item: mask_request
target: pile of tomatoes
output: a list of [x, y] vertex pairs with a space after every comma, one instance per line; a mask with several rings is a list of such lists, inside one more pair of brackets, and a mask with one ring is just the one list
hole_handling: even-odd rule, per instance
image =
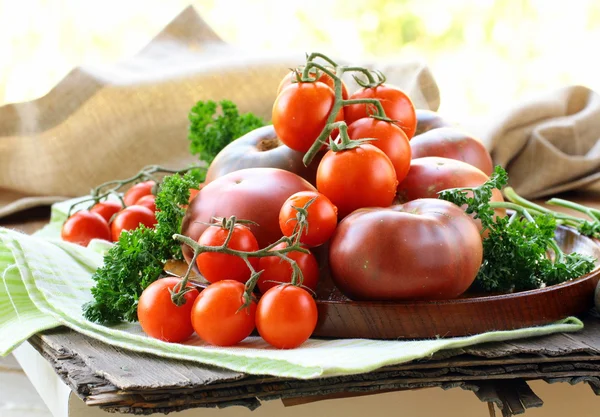
[[156, 186], [156, 181], [145, 181], [136, 184], [125, 193], [122, 202], [116, 201], [101, 201], [95, 204], [88, 210], [80, 210], [69, 217], [62, 227], [61, 236], [63, 240], [78, 244], [86, 247], [92, 239], [99, 239], [116, 242], [123, 231], [133, 230], [142, 225], [153, 229], [156, 223], [156, 213], [155, 196], [152, 191]]
[[[349, 94], [347, 86], [332, 72], [312, 72], [312, 79], [301, 81], [297, 72], [292, 72], [281, 81], [272, 114], [273, 126], [258, 129], [225, 147], [209, 167], [206, 184], [191, 198], [180, 232], [204, 247], [223, 247], [249, 254], [246, 258], [214, 251], [201, 252], [196, 258], [190, 245], [181, 246], [186, 260], [211, 284], [200, 292], [190, 284], [182, 290], [180, 278], [165, 278], [152, 283], [139, 298], [138, 315], [142, 327], [149, 336], [172, 342], [181, 342], [195, 332], [206, 342], [220, 346], [236, 345], [256, 329], [266, 342], [279, 349], [300, 346], [314, 331], [318, 318], [314, 296], [320, 273], [319, 264], [310, 249], [324, 244], [332, 281], [349, 299], [376, 301], [455, 298], [470, 287], [482, 262], [481, 226], [456, 205], [437, 199], [437, 192], [450, 188], [478, 186], [485, 182], [492, 171], [491, 157], [480, 142], [441, 119], [436, 113], [417, 110], [405, 92], [380, 80]], [[139, 217], [130, 222], [118, 218], [137, 215], [143, 195], [128, 198], [141, 183], [125, 194], [126, 209], [114, 207], [101, 214], [102, 202], [89, 211], [78, 212], [65, 223], [63, 239], [83, 242], [91, 236], [77, 232], [77, 222], [100, 225], [85, 229], [96, 230], [93, 237], [116, 240], [122, 231], [140, 224], [153, 225], [154, 219]], [[282, 236], [295, 236], [301, 216], [308, 225], [295, 242], [301, 250], [288, 250]], [[332, 131], [307, 168], [302, 163], [303, 157], [313, 151], [323, 133]], [[233, 226], [213, 220], [233, 217], [250, 222]], [[302, 273], [302, 283], [292, 279], [292, 262], [298, 265]], [[260, 142], [276, 139], [278, 146], [261, 148]], [[385, 116], [372, 105], [375, 99], [385, 111]], [[180, 302], [174, 303], [174, 293], [181, 296]], [[494, 198], [502, 201], [500, 192]], [[252, 280], [257, 275], [256, 289]]]

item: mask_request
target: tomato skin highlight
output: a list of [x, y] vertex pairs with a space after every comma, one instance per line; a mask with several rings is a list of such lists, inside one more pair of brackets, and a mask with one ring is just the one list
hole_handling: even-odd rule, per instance
[[319, 192], [327, 196], [338, 209], [338, 218], [342, 218], [359, 208], [368, 207], [386, 207], [391, 205], [395, 196], [398, 182], [393, 164], [383, 151], [370, 144], [363, 144], [355, 148], [338, 152], [328, 151], [323, 158], [318, 168], [317, 175], [317, 188]]
[[[289, 262], [276, 256], [260, 257], [257, 271], [263, 271], [258, 280], [257, 285], [261, 293], [265, 293], [270, 289], [282, 283], [291, 283], [293, 269]], [[303, 275], [302, 285], [308, 287], [315, 292], [317, 285], [319, 278], [319, 266], [315, 256], [311, 253], [304, 253], [296, 251], [286, 253], [287, 257], [295, 261], [298, 265]], [[279, 250], [287, 247], [287, 243], [283, 242], [274, 247], [273, 250]]]
[[86, 210], [81, 210], [70, 216], [64, 224], [61, 230], [61, 238], [66, 241], [84, 246], [88, 246], [89, 242], [93, 239], [100, 239], [110, 241], [111, 233], [107, 222], [100, 214]]
[[[405, 133], [409, 140], [413, 137], [416, 130], [417, 122], [416, 114], [414, 106], [410, 98], [401, 90], [393, 86], [383, 84], [373, 88], [361, 88], [350, 96], [350, 100], [355, 99], [379, 99], [388, 119], [392, 119]], [[344, 107], [345, 120], [348, 125], [360, 119], [376, 113], [376, 107], [371, 104], [355, 104]], [[369, 107], [369, 113], [366, 111]]]
[[244, 284], [237, 281], [223, 280], [209, 286], [201, 292], [194, 304], [191, 314], [191, 322], [194, 329], [201, 339], [215, 346], [231, 346], [240, 342], [250, 335], [255, 327], [256, 304], [253, 300], [249, 308], [240, 309], [243, 304]]
[[141, 197], [152, 194], [152, 191], [157, 182], [150, 180], [136, 184], [126, 191], [123, 198], [125, 205], [128, 206], [134, 205]]
[[296, 286], [284, 284], [270, 289], [260, 298], [256, 313], [256, 327], [259, 333], [268, 344], [280, 349], [291, 349], [299, 346], [308, 339], [316, 327], [318, 315], [316, 303], [312, 296], [305, 290]]
[[115, 217], [111, 224], [111, 230], [112, 240], [115, 242], [119, 240], [119, 237], [122, 232], [136, 229], [142, 224], [149, 228], [153, 228], [156, 223], [155, 213], [145, 206], [132, 205], [120, 211]]
[[[250, 278], [251, 274], [250, 270], [242, 258], [234, 255], [220, 253], [202, 252], [195, 261], [200, 272], [209, 282], [213, 283], [223, 280], [232, 280], [244, 283]], [[259, 250], [258, 242], [248, 227], [241, 224], [236, 224], [233, 230], [233, 233], [227, 247], [230, 249], [248, 252]], [[205, 230], [198, 241], [199, 244], [207, 246], [221, 246], [225, 241], [228, 235], [229, 231], [219, 224], [217, 225], [212, 225]], [[259, 258], [248, 258], [250, 264], [256, 269], [258, 266]]]
[[[177, 306], [172, 302], [170, 291], [182, 280], [174, 277], [166, 277], [158, 280], [149, 285], [143, 292], [139, 299], [137, 310], [139, 322], [143, 330], [148, 336], [168, 342], [178, 343], [187, 339], [192, 335], [194, 330], [192, 326], [191, 313], [195, 301], [199, 294], [197, 290], [193, 289], [184, 295], [185, 302], [182, 306]], [[190, 283], [186, 287], [193, 288]]]
[[[283, 89], [274, 102], [272, 114], [272, 123], [279, 139], [290, 148], [302, 152], [307, 152], [324, 129], [328, 118], [334, 105], [335, 97], [333, 90], [322, 82], [312, 82], [308, 83], [295, 83]], [[341, 121], [345, 117], [342, 108], [335, 119]]]
[[103, 201], [94, 205], [90, 210], [90, 211], [98, 214], [104, 218], [108, 224], [113, 216], [124, 208], [120, 202], [112, 201]]
[[368, 143], [382, 150], [390, 159], [394, 166], [398, 182], [401, 181], [406, 177], [410, 168], [411, 156], [411, 145], [408, 138], [402, 129], [392, 123], [368, 117], [359, 119], [352, 123], [348, 128], [348, 134], [351, 139], [359, 139], [372, 138], [377, 139]]
[[312, 199], [314, 200], [307, 209], [308, 228], [303, 232], [300, 238], [301, 243], [310, 247], [316, 247], [328, 241], [337, 227], [337, 207], [323, 194], [317, 192], [303, 191], [294, 194], [287, 199], [283, 205], [279, 214], [279, 225], [284, 236], [290, 236], [294, 233], [294, 229], [297, 224], [296, 216], [298, 212], [293, 207], [302, 208]]
[[483, 247], [479, 230], [471, 218], [459, 207], [446, 201], [437, 199], [421, 199], [387, 208], [369, 208], [358, 210], [341, 221], [330, 243], [329, 256], [331, 275], [335, 284], [345, 295], [354, 300], [375, 301], [433, 300], [455, 298], [468, 289], [475, 279], [483, 258]]

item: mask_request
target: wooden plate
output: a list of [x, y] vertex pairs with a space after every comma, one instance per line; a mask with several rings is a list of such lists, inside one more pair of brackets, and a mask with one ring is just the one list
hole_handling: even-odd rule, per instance
[[[494, 330], [508, 330], [551, 323], [569, 316], [581, 314], [592, 307], [595, 289], [600, 277], [600, 261], [597, 261], [597, 268], [589, 274], [575, 280], [541, 289], [508, 294], [485, 296], [470, 295], [459, 299], [440, 301], [396, 302], [358, 302], [348, 300], [333, 287], [325, 267], [323, 279], [324, 287], [319, 288], [319, 296], [328, 298], [317, 300], [319, 319], [314, 337], [390, 339], [407, 339], [463, 336]], [[561, 227], [556, 231], [556, 238], [561, 248], [567, 253], [575, 251], [600, 259], [600, 243], [580, 235], [572, 229]]]

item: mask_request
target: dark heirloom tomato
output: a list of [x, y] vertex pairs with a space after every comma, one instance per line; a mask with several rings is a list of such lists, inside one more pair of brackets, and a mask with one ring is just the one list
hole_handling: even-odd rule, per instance
[[415, 159], [423, 157], [434, 156], [448, 158], [463, 161], [478, 168], [488, 176], [492, 174], [493, 170], [493, 165], [491, 157], [482, 142], [478, 140], [466, 133], [456, 128], [445, 127], [430, 130], [425, 133], [416, 136], [411, 140], [410, 144], [412, 151], [412, 158]]
[[355, 300], [378, 300], [383, 301], [445, 299], [455, 298], [467, 290], [474, 280], [482, 262], [483, 250], [480, 234], [474, 222], [458, 207], [451, 203], [436, 199], [422, 199], [388, 208], [373, 208], [357, 210], [340, 222], [330, 243], [329, 260], [332, 277], [338, 288], [348, 297]]
[[423, 109], [416, 109], [417, 126], [416, 127], [415, 136], [419, 135], [428, 131], [434, 129], [442, 127], [449, 127], [453, 124], [444, 119], [436, 112], [431, 110]]
[[305, 167], [302, 161], [304, 153], [296, 151], [283, 144], [278, 138], [272, 125], [268, 125], [254, 130], [234, 141], [221, 150], [210, 165], [206, 178], [206, 183], [231, 172], [247, 168], [264, 167], [281, 169], [292, 172], [315, 184], [317, 167], [320, 159], [324, 153], [319, 153], [309, 166]]
[[[249, 225], [261, 248], [278, 240], [282, 235], [279, 225], [279, 212], [286, 199], [296, 192], [305, 191], [316, 191], [312, 185], [300, 177], [290, 172], [279, 169], [269, 168], [250, 168], [233, 172], [216, 179], [204, 186], [188, 207], [182, 226], [182, 233], [197, 241], [207, 227], [206, 223], [210, 222], [213, 217], [229, 217], [234, 215], [239, 219], [251, 220], [259, 225]], [[185, 258], [189, 262], [193, 254], [190, 248], [184, 244], [183, 251]]]

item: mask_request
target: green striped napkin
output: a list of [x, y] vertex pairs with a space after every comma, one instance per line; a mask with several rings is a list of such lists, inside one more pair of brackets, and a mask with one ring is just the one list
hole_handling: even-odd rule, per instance
[[72, 201], [54, 205], [50, 224], [35, 236], [30, 236], [0, 227], [0, 355], [4, 356], [30, 336], [40, 331], [63, 325], [88, 336], [112, 345], [135, 351], [155, 354], [162, 357], [188, 360], [252, 374], [260, 374], [304, 379], [369, 372], [380, 367], [427, 357], [440, 349], [459, 348], [479, 343], [545, 335], [558, 332], [572, 332], [583, 328], [582, 322], [574, 317], [550, 325], [511, 331], [497, 331], [468, 337], [411, 341], [386, 341], [359, 339], [343, 340], [325, 340], [311, 339], [298, 348], [291, 350], [279, 350], [271, 347], [258, 337], [249, 337], [236, 347], [224, 348], [211, 346], [194, 337], [184, 344], [171, 344], [146, 337], [137, 324], [121, 324], [110, 328], [84, 320], [80, 306], [91, 300], [92, 272], [102, 264], [103, 254], [110, 245], [95, 240], [87, 249], [60, 240], [56, 237]]

